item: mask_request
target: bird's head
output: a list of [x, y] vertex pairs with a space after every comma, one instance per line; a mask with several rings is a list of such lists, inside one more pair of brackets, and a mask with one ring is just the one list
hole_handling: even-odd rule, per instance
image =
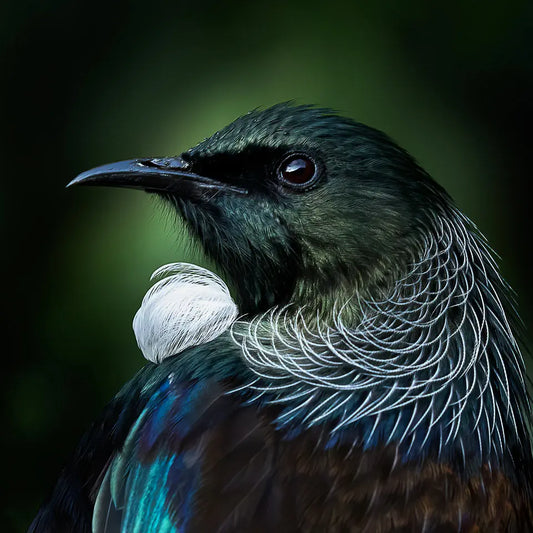
[[355, 292], [378, 291], [391, 283], [419, 250], [424, 228], [439, 205], [446, 203], [445, 194], [410, 157], [383, 133], [320, 108], [281, 104], [267, 109], [248, 113], [178, 157], [132, 160], [99, 167], [79, 175], [71, 184], [103, 185], [138, 188], [161, 195], [176, 207], [206, 252], [229, 277], [241, 312], [256, 313], [274, 306], [294, 302], [322, 312]]

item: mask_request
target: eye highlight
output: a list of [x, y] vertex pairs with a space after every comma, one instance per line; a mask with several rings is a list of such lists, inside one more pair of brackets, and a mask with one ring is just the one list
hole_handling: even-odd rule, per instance
[[284, 159], [280, 165], [278, 171], [278, 177], [283, 184], [299, 189], [304, 189], [314, 182], [318, 174], [316, 163], [308, 155], [302, 154], [291, 154]]

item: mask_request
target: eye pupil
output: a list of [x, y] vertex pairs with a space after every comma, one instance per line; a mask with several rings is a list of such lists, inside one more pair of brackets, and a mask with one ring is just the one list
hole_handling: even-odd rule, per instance
[[282, 180], [290, 184], [297, 185], [304, 185], [312, 181], [316, 173], [316, 165], [311, 159], [302, 155], [293, 155], [286, 159], [282, 164], [280, 168], [280, 172]]

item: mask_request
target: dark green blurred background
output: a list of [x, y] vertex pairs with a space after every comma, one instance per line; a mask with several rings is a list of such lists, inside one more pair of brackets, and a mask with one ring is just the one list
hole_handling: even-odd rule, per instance
[[428, 1], [327, 3], [323, 2], [175, 2], [119, 0], [115, 2], [23, 1], [1, 3], [0, 20], [2, 45], [1, 212], [4, 232], [3, 324], [9, 343], [3, 355], [4, 432], [5, 512], [1, 530], [24, 530], [83, 430], [118, 389], [143, 363], [131, 330], [131, 320], [148, 285], [149, 274], [164, 262], [199, 259], [183, 246], [183, 231], [176, 231], [176, 221], [148, 196], [132, 191], [85, 189], [65, 191], [64, 185], [80, 171], [105, 162], [135, 157], [177, 154], [251, 108], [290, 99], [329, 106], [387, 132], [419, 159], [488, 237], [502, 257], [502, 271], [518, 292], [522, 317], [531, 324], [530, 229], [533, 97], [533, 5], [530, 1], [437, 3]]

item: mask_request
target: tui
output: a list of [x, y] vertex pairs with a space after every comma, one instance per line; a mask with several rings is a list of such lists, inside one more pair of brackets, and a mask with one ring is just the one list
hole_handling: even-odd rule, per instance
[[177, 209], [195, 238], [226, 278], [231, 290], [212, 272], [187, 264], [165, 266], [134, 319], [134, 330], [143, 353], [150, 361], [116, 396], [81, 441], [47, 501], [29, 528], [33, 532], [137, 532], [292, 531], [438, 532], [533, 531], [531, 417], [523, 359], [515, 339], [517, 318], [508, 286], [501, 277], [486, 241], [446, 194], [412, 158], [383, 133], [322, 108], [283, 104], [246, 114], [179, 157], [131, 160], [99, 167], [79, 175], [71, 184], [138, 188], [159, 195]]

